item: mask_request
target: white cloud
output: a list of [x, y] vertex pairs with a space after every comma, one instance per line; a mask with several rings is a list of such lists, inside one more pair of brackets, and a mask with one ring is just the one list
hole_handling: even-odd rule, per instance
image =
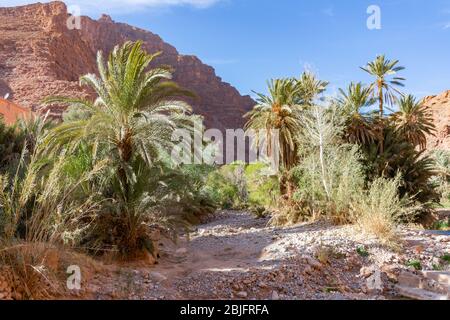
[[[161, 8], [173, 6], [189, 6], [201, 9], [207, 8], [223, 0], [65, 0], [64, 2], [69, 6], [74, 5], [79, 6], [82, 14], [101, 13], [115, 13], [134, 12], [151, 8]], [[0, 6], [16, 6], [38, 2], [38, 0], [31, 1], [23, 0], [1, 0]], [[46, 3], [51, 1], [42, 1]]]

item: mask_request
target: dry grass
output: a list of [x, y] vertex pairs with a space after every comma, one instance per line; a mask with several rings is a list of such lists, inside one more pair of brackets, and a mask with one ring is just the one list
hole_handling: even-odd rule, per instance
[[[84, 174], [75, 182], [68, 179], [64, 171], [66, 159], [64, 153], [52, 163], [50, 169], [46, 174], [42, 173], [46, 162], [38, 161], [34, 154], [29, 165], [22, 161], [14, 177], [0, 176], [0, 207], [2, 215], [0, 219], [0, 233], [6, 241], [11, 241], [16, 237], [20, 224], [24, 224], [25, 232], [24, 239], [29, 242], [39, 242], [60, 243], [64, 241], [75, 241], [74, 237], [85, 227], [82, 221], [97, 210], [98, 202], [94, 201], [94, 194], [84, 199], [77, 199], [75, 195], [82, 184], [88, 181], [105, 167], [105, 162], [101, 162], [91, 171]], [[26, 171], [23, 178], [19, 173], [22, 168]]]
[[[7, 245], [4, 243], [0, 245], [0, 275], [6, 278], [11, 292], [11, 298], [17, 300], [73, 299], [77, 299], [81, 297], [91, 298], [92, 293], [89, 288], [89, 284], [92, 280], [95, 274], [109, 274], [110, 270], [108, 266], [81, 253], [78, 253], [66, 247], [52, 245], [47, 243], [32, 243], [21, 242]], [[69, 276], [66, 269], [70, 266], [79, 266], [81, 271], [81, 290], [69, 290], [67, 287], [67, 280]]]
[[401, 216], [404, 216], [408, 205], [407, 201], [400, 199], [398, 193], [398, 189], [400, 178], [398, 177], [390, 180], [382, 178], [376, 179], [371, 186], [368, 192], [363, 195], [354, 205], [355, 222], [363, 232], [376, 236], [383, 244], [391, 246], [396, 246], [399, 240], [395, 233]]
[[23, 243], [4, 247], [0, 251], [0, 264], [6, 272], [5, 273], [11, 288], [12, 298], [18, 300], [26, 299], [31, 300], [49, 299], [62, 293], [61, 282], [57, 277], [57, 256], [55, 250], [50, 250], [47, 245], [39, 244], [27, 244]]

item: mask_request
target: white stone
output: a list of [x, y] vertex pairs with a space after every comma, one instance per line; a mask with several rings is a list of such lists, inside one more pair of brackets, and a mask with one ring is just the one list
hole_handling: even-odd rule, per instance
[[280, 299], [278, 293], [275, 291], [273, 291], [271, 297], [272, 300], [278, 300]]
[[160, 273], [158, 272], [151, 272], [150, 271], [149, 276], [152, 280], [159, 282], [162, 282], [167, 280], [167, 277], [166, 277]]

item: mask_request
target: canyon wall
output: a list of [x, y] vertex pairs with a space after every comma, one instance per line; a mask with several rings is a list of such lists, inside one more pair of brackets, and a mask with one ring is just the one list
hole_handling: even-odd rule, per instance
[[[202, 63], [197, 57], [178, 54], [176, 48], [166, 43], [158, 36], [150, 32], [126, 24], [114, 22], [109, 16], [103, 15], [98, 21], [87, 17], [81, 17], [81, 30], [67, 28], [68, 13], [65, 4], [61, 2], [53, 2], [46, 4], [38, 4], [9, 8], [0, 8], [0, 97], [10, 92], [10, 99], [15, 103], [34, 110], [42, 109], [41, 100], [50, 95], [90, 96], [93, 94], [88, 89], [79, 87], [78, 82], [80, 75], [96, 72], [96, 51], [101, 50], [106, 54], [116, 45], [129, 40], [142, 40], [147, 51], [151, 53], [162, 51], [162, 55], [154, 63], [170, 65], [174, 68], [174, 80], [182, 86], [194, 92], [198, 97], [194, 100], [188, 101], [194, 106], [194, 112], [203, 115], [207, 126], [222, 129], [242, 127], [244, 121], [241, 117], [256, 103], [248, 96], [241, 96], [237, 90], [217, 76], [213, 68]], [[53, 106], [50, 113], [59, 117], [65, 108]]]

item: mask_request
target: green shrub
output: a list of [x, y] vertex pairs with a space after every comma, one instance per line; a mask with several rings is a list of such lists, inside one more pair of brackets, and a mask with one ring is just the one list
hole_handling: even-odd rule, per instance
[[420, 261], [415, 259], [411, 260], [409, 260], [406, 264], [406, 266], [414, 268], [414, 269], [420, 271], [418, 270], [422, 270], [422, 265]]
[[15, 167], [20, 159], [21, 155], [25, 142], [25, 138], [24, 134], [20, 131], [17, 125], [13, 126], [7, 126], [4, 122], [2, 117], [0, 115], [0, 173], [13, 172]]
[[248, 193], [248, 202], [250, 206], [271, 207], [275, 205], [280, 195], [279, 181], [277, 176], [267, 164], [259, 162], [260, 163], [253, 163], [246, 166], [245, 170], [245, 174]]
[[333, 108], [314, 107], [309, 111], [305, 112], [303, 117], [304, 129], [301, 135], [302, 139], [301, 163], [290, 172], [291, 178], [296, 184], [296, 190], [292, 199], [288, 201], [281, 201], [275, 216], [272, 222], [276, 224], [295, 223], [307, 219], [316, 219], [325, 218], [337, 223], [347, 223], [351, 221], [351, 208], [354, 201], [364, 189], [366, 180], [361, 162], [361, 154], [358, 147], [343, 143], [341, 135], [343, 129], [342, 120]]
[[358, 247], [357, 247], [356, 251], [360, 256], [365, 258], [369, 256], [370, 255], [366, 248], [364, 246], [360, 246]]
[[242, 200], [239, 196], [239, 191], [237, 185], [235, 184], [222, 173], [222, 169], [219, 169], [209, 174], [206, 184], [205, 190], [210, 196], [213, 200], [220, 208], [227, 209], [236, 208], [242, 204]]
[[433, 178], [432, 181], [436, 187], [436, 188], [441, 195], [441, 202], [444, 206], [448, 206], [450, 199], [450, 152], [441, 150], [439, 150], [432, 153], [432, 157], [434, 161], [436, 166], [436, 171], [435, 169], [436, 174]]
[[415, 208], [416, 212], [416, 222], [431, 212], [434, 204], [439, 203], [441, 197], [432, 178], [436, 175], [435, 164], [432, 158], [417, 150], [417, 148], [397, 132], [387, 120], [382, 129], [382, 135], [377, 137], [375, 141], [362, 147], [364, 154], [364, 163], [367, 170], [367, 176], [370, 182], [380, 177], [389, 179], [393, 179], [400, 174], [398, 186], [398, 190], [400, 198], [407, 197], [411, 197], [416, 204]]
[[[319, 155], [314, 153], [305, 158], [301, 165], [293, 171], [297, 181], [297, 190], [293, 199], [305, 207], [307, 216], [312, 217], [324, 217], [331, 220], [336, 223], [347, 223], [351, 221], [351, 211], [352, 203], [359, 197], [365, 186], [365, 179], [360, 161], [360, 155], [357, 147], [344, 146], [329, 147], [324, 157], [325, 167], [324, 172], [319, 164]], [[324, 188], [327, 184], [327, 190]]]
[[269, 166], [263, 163], [259, 163], [245, 164], [241, 162], [237, 162], [219, 167], [209, 173], [204, 190], [222, 209], [239, 209], [261, 207], [269, 207], [275, 204], [279, 195], [279, 186], [278, 177], [270, 170]]
[[450, 263], [450, 254], [446, 254], [442, 256], [441, 257], [440, 259], [446, 263]]

